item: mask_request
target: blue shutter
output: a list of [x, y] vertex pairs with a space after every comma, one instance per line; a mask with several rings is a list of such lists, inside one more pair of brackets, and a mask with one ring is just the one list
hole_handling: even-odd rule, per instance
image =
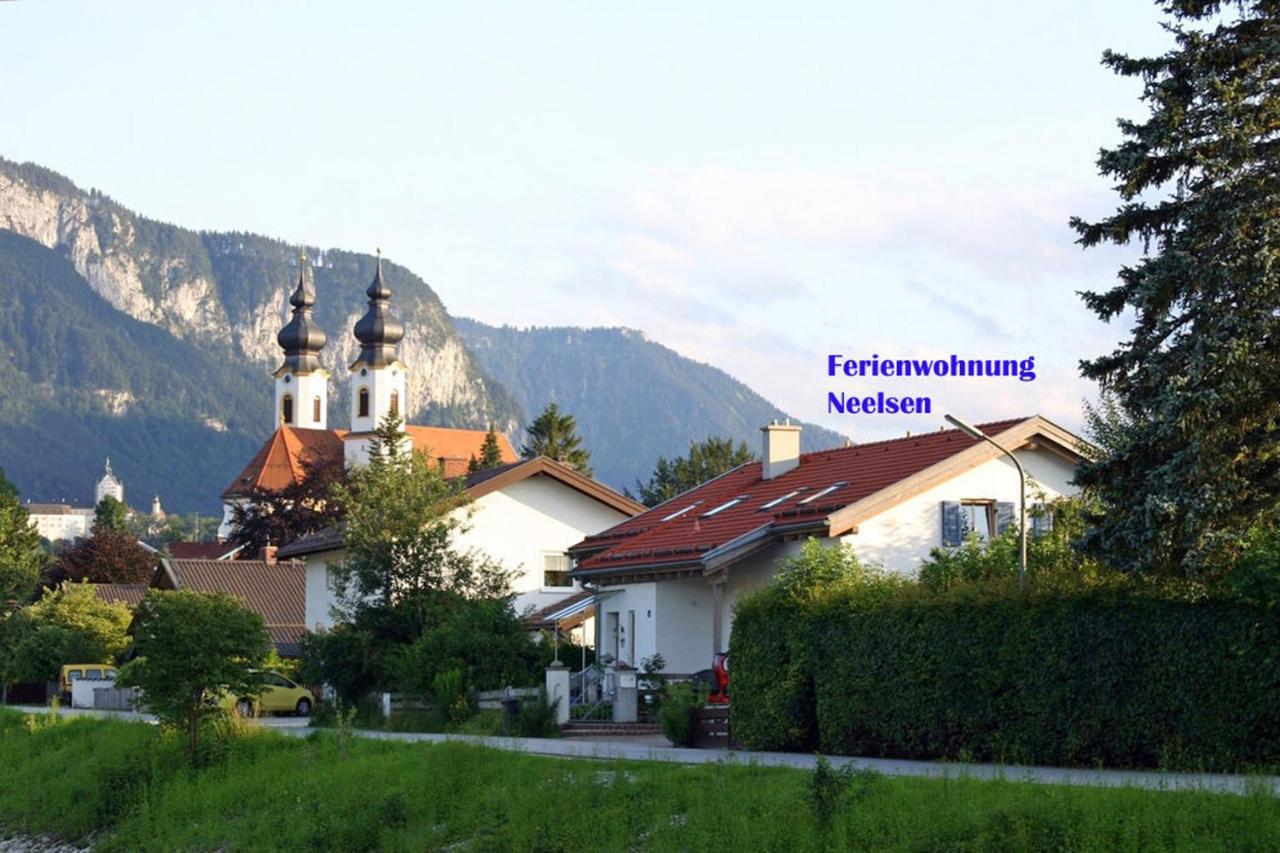
[[1003, 533], [1012, 525], [1016, 525], [1016, 517], [1013, 502], [997, 502], [996, 507], [996, 534], [999, 535]]
[[942, 542], [943, 547], [952, 547], [962, 544], [963, 532], [960, 502], [944, 501], [941, 504]]

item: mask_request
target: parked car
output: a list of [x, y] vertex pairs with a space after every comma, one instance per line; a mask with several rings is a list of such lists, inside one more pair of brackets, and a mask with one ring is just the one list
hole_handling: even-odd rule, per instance
[[61, 667], [59, 679], [59, 691], [62, 703], [68, 705], [72, 704], [72, 681], [89, 680], [114, 683], [118, 674], [118, 670], [114, 665], [105, 663], [82, 663], [80, 664], [67, 664]]
[[238, 697], [233, 694], [227, 696], [223, 701], [225, 707], [236, 710], [240, 715], [246, 717], [257, 716], [264, 713], [295, 713], [301, 716], [310, 715], [315, 703], [314, 693], [280, 674], [273, 672], [262, 673], [264, 685], [262, 692], [255, 698], [249, 697]]

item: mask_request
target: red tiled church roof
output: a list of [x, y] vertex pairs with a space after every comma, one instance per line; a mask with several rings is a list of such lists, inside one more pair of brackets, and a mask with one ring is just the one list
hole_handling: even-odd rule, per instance
[[[582, 579], [642, 569], [647, 572], [696, 567], [710, 553], [752, 533], [770, 534], [824, 527], [830, 515], [982, 443], [955, 429], [801, 455], [799, 466], [770, 480], [763, 480], [761, 462], [746, 463], [655, 508], [578, 543], [569, 550], [578, 560], [573, 574]], [[979, 427], [992, 437], [1020, 425], [1048, 422], [1036, 418], [991, 422]], [[708, 517], [704, 514], [741, 496], [745, 499]]]
[[[223, 498], [246, 496], [258, 489], [277, 491], [302, 480], [307, 461], [331, 457], [342, 459], [344, 440], [349, 431], [339, 429], [325, 430], [280, 426], [264, 443], [247, 466], [222, 493]], [[479, 457], [488, 431], [412, 425], [406, 425], [405, 430], [411, 439], [414, 451], [423, 452], [441, 463], [446, 477], [465, 476], [471, 456]], [[516, 461], [518, 456], [506, 436], [499, 432], [497, 439], [503, 463]]]

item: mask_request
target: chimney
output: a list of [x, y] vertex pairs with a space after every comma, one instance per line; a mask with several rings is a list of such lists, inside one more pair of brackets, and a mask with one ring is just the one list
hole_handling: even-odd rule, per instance
[[769, 480], [777, 477], [799, 466], [801, 426], [791, 425], [789, 419], [784, 423], [774, 420], [770, 425], [760, 428], [763, 434], [762, 471], [762, 479]]
[[267, 544], [260, 549], [259, 554], [259, 559], [268, 564], [274, 565], [277, 561], [276, 557], [278, 549], [275, 545]]

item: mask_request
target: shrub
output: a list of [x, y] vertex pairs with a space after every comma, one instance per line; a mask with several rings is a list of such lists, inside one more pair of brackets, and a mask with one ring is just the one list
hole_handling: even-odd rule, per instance
[[559, 733], [557, 714], [558, 698], [553, 702], [548, 701], [545, 690], [540, 689], [536, 697], [522, 701], [510, 725], [511, 733], [518, 737], [556, 737]]
[[697, 691], [689, 684], [684, 683], [671, 686], [667, 700], [660, 707], [659, 717], [663, 732], [669, 741], [676, 746], [691, 746], [693, 741], [693, 709], [705, 704], [706, 691]]

